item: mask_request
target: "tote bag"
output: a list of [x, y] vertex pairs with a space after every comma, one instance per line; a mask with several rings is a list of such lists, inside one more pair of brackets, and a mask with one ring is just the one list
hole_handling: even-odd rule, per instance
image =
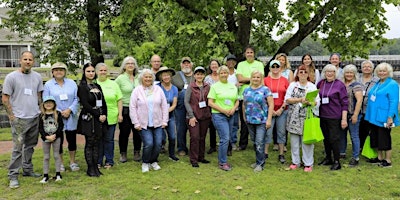
[[311, 106], [307, 108], [307, 113], [306, 118], [304, 123], [303, 134], [303, 143], [306, 144], [313, 144], [322, 141], [324, 138], [322, 131], [320, 127], [320, 118], [316, 117], [312, 112]]
[[362, 151], [361, 155], [365, 156], [366, 158], [371, 159], [376, 158], [378, 155], [376, 150], [372, 148], [371, 149], [370, 142], [370, 136], [368, 135], [365, 141]]

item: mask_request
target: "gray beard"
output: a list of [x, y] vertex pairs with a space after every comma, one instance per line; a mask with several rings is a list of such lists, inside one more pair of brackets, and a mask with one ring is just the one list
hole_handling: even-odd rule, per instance
[[185, 68], [181, 70], [183, 71], [182, 72], [186, 74], [191, 72], [191, 69]]

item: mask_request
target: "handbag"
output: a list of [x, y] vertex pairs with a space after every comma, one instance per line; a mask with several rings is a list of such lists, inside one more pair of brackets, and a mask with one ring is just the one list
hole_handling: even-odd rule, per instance
[[306, 118], [304, 122], [303, 133], [303, 143], [306, 144], [313, 144], [322, 141], [324, 138], [322, 131], [320, 127], [320, 118], [314, 116], [311, 106], [307, 108], [307, 113]]
[[378, 155], [376, 149], [371, 148], [370, 142], [370, 138], [369, 134], [366, 138], [365, 143], [364, 143], [361, 155], [367, 157], [365, 158], [371, 159], [376, 158]]

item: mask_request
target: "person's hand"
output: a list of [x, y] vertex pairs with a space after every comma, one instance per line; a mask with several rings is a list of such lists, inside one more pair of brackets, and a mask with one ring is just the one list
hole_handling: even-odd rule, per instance
[[166, 125], [162, 125], [162, 127], [161, 125], [162, 129], [166, 128]]
[[106, 115], [100, 115], [99, 120], [101, 123], [105, 122], [106, 118]]
[[61, 111], [61, 113], [62, 117], [66, 118], [70, 118], [69, 117], [71, 113], [71, 111], [68, 107], [68, 109]]
[[141, 131], [143, 129], [139, 126], [135, 126], [135, 129], [139, 131]]
[[231, 116], [234, 115], [234, 114], [236, 110], [233, 108], [230, 110], [228, 110], [228, 114]]
[[122, 115], [118, 115], [118, 122], [121, 123], [123, 122], [123, 116]]
[[266, 129], [270, 128], [272, 124], [271, 120], [267, 120], [266, 123]]
[[16, 117], [14, 116], [16, 115], [11, 114], [13, 115], [8, 115], [9, 119], [10, 122], [14, 121]]
[[282, 108], [278, 109], [276, 112], [276, 116], [280, 116], [282, 114], [283, 110]]
[[390, 129], [391, 127], [392, 129], [393, 119], [390, 117], [388, 117], [386, 124], [386, 128]]
[[348, 120], [341, 120], [341, 128], [344, 129], [348, 126], [347, 121]]
[[356, 124], [358, 120], [358, 116], [354, 115], [352, 115], [351, 120], [352, 124]]
[[192, 128], [193, 127], [197, 124], [195, 123], [198, 122], [196, 118], [195, 117], [191, 117], [193, 118], [189, 119], [189, 124]]

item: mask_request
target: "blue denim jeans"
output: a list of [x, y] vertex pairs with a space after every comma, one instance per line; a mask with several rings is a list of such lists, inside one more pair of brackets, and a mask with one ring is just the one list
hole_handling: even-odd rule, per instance
[[175, 155], [176, 134], [176, 122], [175, 118], [174, 111], [173, 112], [169, 114], [169, 118], [168, 125], [163, 131], [162, 136], [162, 143], [165, 144], [166, 142], [166, 135], [168, 135], [168, 146], [169, 156]]
[[234, 117], [227, 117], [226, 115], [219, 113], [213, 113], [212, 116], [212, 120], [215, 127], [218, 133], [219, 137], [219, 141], [218, 158], [219, 164], [223, 164], [227, 163], [227, 153], [230, 140], [230, 135], [232, 132], [233, 127]]
[[236, 111], [233, 116], [234, 119], [232, 131], [230, 139], [230, 143], [232, 144], [236, 144], [237, 142], [237, 133], [239, 129], [239, 111]]
[[116, 124], [112, 124], [114, 125], [108, 125], [107, 127], [108, 129], [106, 134], [102, 136], [102, 137], [99, 142], [99, 153], [98, 164], [102, 165], [103, 163], [103, 159], [105, 156], [105, 164], [115, 165], [114, 164], [114, 135], [116, 127]]
[[286, 126], [287, 110], [284, 110], [280, 116], [278, 116], [272, 117], [271, 126], [267, 131], [265, 142], [267, 144], [271, 144], [272, 142], [272, 132], [274, 128], [274, 126], [276, 126], [277, 134], [277, 143], [280, 144], [285, 144], [286, 142]]
[[264, 166], [265, 162], [265, 157], [264, 153], [265, 145], [266, 125], [265, 123], [261, 124], [247, 124], [247, 127], [249, 131], [251, 141], [253, 142], [255, 146], [256, 158], [256, 164], [262, 166]]
[[348, 119], [348, 128], [342, 131], [341, 137], [340, 140], [340, 154], [344, 155], [346, 154], [347, 146], [347, 129], [350, 133], [350, 135], [352, 143], [352, 154], [353, 158], [358, 159], [359, 159], [360, 150], [360, 146], [359, 127], [361, 119], [361, 115], [358, 116], [357, 123], [355, 124], [354, 125], [351, 121], [351, 117], [349, 114]]
[[179, 151], [183, 151], [188, 152], [188, 149], [186, 143], [187, 139], [186, 139], [188, 127], [187, 128], [186, 117], [186, 109], [184, 105], [184, 101], [185, 91], [187, 90], [182, 90], [178, 95], [178, 99], [177, 106], [175, 110], [176, 125], [177, 133], [177, 150]]
[[140, 134], [143, 144], [142, 162], [145, 163], [149, 163], [158, 162], [158, 157], [161, 149], [162, 137], [162, 131], [163, 131], [161, 127], [153, 128], [155, 127], [147, 127], [147, 129], [141, 129]]

